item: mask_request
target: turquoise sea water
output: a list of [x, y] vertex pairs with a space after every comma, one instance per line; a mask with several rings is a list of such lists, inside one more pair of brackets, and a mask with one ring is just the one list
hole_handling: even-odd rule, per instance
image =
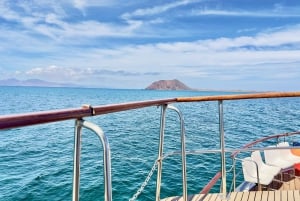
[[[14, 201], [19, 200], [71, 200], [72, 192], [74, 125], [74, 120], [8, 130], [0, 132], [0, 200]], [[112, 173], [113, 199], [118, 201], [127, 200], [134, 194], [146, 177], [154, 162], [157, 157], [160, 117], [160, 108], [154, 107], [147, 108], [88, 118], [88, 120], [102, 127], [109, 139], [112, 155]], [[94, 89], [21, 87], [0, 87], [1, 100], [0, 105], [0, 115], [67, 108], [77, 108], [84, 104], [99, 105], [124, 102], [187, 96], [194, 96], [224, 94], [224, 92], [208, 92], [162, 91], [132, 90]], [[248, 141], [271, 134], [300, 130], [300, 98], [286, 98], [284, 99], [228, 101], [224, 102], [224, 116], [227, 147], [240, 147]], [[201, 103], [189, 103], [175, 104], [182, 112], [185, 118], [186, 138], [186, 146], [188, 150], [195, 149], [217, 149], [219, 145], [218, 130], [218, 107], [217, 102], [205, 102]], [[81, 177], [80, 199], [85, 201], [94, 200], [103, 200], [102, 147], [96, 135], [84, 129], [82, 141]], [[220, 168], [218, 154], [206, 154], [202, 155], [187, 155], [188, 190], [190, 194], [199, 192], [203, 186]], [[181, 194], [181, 161], [179, 156], [173, 156], [164, 160], [162, 183], [162, 192], [161, 197], [171, 196]], [[174, 112], [168, 110], [167, 114], [165, 140], [165, 152], [180, 150], [179, 120]], [[137, 200], [154, 200], [156, 175], [154, 174], [145, 190]], [[212, 191], [217, 191], [219, 187], [215, 187]]]

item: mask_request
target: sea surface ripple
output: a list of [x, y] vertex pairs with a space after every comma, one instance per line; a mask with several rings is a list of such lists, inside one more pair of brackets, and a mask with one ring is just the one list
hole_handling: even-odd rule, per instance
[[[74, 121], [65, 121], [53, 123], [1, 131], [0, 142], [0, 200], [6, 201], [27, 200], [37, 201], [46, 200], [71, 200], [72, 192], [74, 133]], [[160, 115], [161, 111], [159, 107], [146, 108], [87, 118], [85, 119], [100, 126], [108, 137], [111, 149], [112, 167], [113, 200], [122, 201], [131, 198], [145, 179], [157, 157], [159, 137]], [[85, 104], [100, 105], [133, 101], [148, 100], [186, 96], [201, 96], [206, 95], [229, 94], [224, 92], [168, 91], [129, 90], [103, 89], [59, 88], [25, 87], [0, 87], [1, 100], [0, 105], [0, 115], [69, 108], [77, 108]], [[285, 99], [224, 101], [225, 139], [227, 148], [238, 148], [249, 141], [268, 135], [300, 130], [300, 98], [285, 98]], [[186, 146], [188, 150], [211, 149], [219, 149], [218, 102], [203, 102], [201, 103], [183, 103], [174, 105], [180, 109], [184, 116], [186, 133]], [[82, 146], [80, 192], [80, 200], [88, 201], [97, 200], [104, 200], [102, 146], [97, 136], [88, 130], [84, 130], [82, 137]], [[198, 193], [202, 188], [220, 168], [220, 154], [187, 155], [188, 194]], [[182, 194], [181, 161], [179, 154], [164, 159], [161, 198]], [[164, 154], [180, 150], [180, 128], [178, 118], [174, 111], [167, 111]], [[154, 200], [156, 187], [156, 171], [138, 200]], [[227, 160], [228, 170], [231, 164]], [[218, 191], [218, 185], [212, 191]]]

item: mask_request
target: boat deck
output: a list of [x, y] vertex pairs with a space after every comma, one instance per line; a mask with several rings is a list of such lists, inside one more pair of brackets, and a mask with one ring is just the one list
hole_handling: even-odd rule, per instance
[[[278, 190], [274, 190], [270, 191], [271, 190], [261, 191], [255, 191], [237, 192], [233, 192], [226, 198], [222, 198], [222, 194], [216, 193], [210, 194], [204, 195], [206, 194], [199, 194], [193, 195], [188, 197], [188, 201], [226, 201], [224, 200], [231, 201], [300, 201], [300, 178], [294, 178], [289, 181], [283, 183], [283, 184], [279, 185], [275, 182], [269, 187], [278, 187]], [[162, 201], [183, 201], [182, 197], [171, 197], [160, 200]]]
[[[213, 194], [206, 194], [208, 195], [201, 194], [190, 196], [189, 195], [188, 201], [226, 201], [224, 200], [231, 201], [299, 201], [300, 199], [300, 191], [298, 190], [285, 190], [281, 191], [277, 190], [275, 191], [259, 191], [237, 192], [232, 192], [227, 199], [225, 198], [222, 199], [222, 195], [217, 193]], [[164, 199], [161, 201], [183, 201], [182, 197], [171, 197], [169, 198]]]

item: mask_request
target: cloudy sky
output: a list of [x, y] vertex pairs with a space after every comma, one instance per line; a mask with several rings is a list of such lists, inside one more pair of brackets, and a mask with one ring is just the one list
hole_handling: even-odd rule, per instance
[[284, 0], [280, 1], [266, 0], [182, 0], [175, 1], [139, 0], [66, 0], [57, 1], [48, 0], [0, 0], [0, 79], [16, 78], [21, 80], [30, 79], [40, 79], [57, 82], [65, 82], [94, 87], [123, 88], [144, 88], [152, 82], [161, 79], [178, 79], [193, 88], [210, 89], [225, 89], [294, 91], [300, 89], [300, 0]]

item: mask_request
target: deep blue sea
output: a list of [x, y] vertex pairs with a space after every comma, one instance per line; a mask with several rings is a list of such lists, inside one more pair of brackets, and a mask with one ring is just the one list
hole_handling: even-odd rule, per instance
[[[0, 131], [0, 201], [30, 200], [35, 201], [50, 200], [71, 200], [72, 192], [74, 129], [74, 120]], [[100, 126], [108, 137], [111, 149], [112, 169], [113, 201], [122, 201], [131, 198], [145, 179], [157, 157], [161, 109], [158, 106], [128, 111], [87, 118], [85, 119]], [[224, 92], [159, 91], [73, 88], [12, 87], [0, 87], [0, 115], [69, 108], [78, 108], [85, 104], [90, 104], [95, 106], [114, 103], [177, 97], [228, 94]], [[238, 148], [249, 141], [268, 135], [300, 130], [300, 98], [284, 98], [284, 99], [224, 101], [224, 114], [226, 141], [226, 146]], [[186, 146], [188, 150], [211, 149], [219, 149], [218, 102], [203, 102], [201, 103], [186, 103], [174, 104], [183, 114], [185, 120], [186, 138]], [[103, 175], [102, 146], [97, 136], [84, 128], [82, 138], [82, 146], [80, 200], [88, 201], [103, 200]], [[220, 154], [187, 155], [188, 194], [198, 193], [205, 183], [209, 181], [220, 168]], [[162, 188], [161, 198], [182, 194], [181, 163], [179, 154], [166, 159], [163, 165]], [[180, 129], [178, 117], [172, 110], [167, 112], [164, 153], [180, 150]], [[156, 184], [156, 171], [138, 200], [154, 200]], [[217, 185], [212, 191], [218, 191]], [[231, 168], [229, 160], [227, 169]]]

